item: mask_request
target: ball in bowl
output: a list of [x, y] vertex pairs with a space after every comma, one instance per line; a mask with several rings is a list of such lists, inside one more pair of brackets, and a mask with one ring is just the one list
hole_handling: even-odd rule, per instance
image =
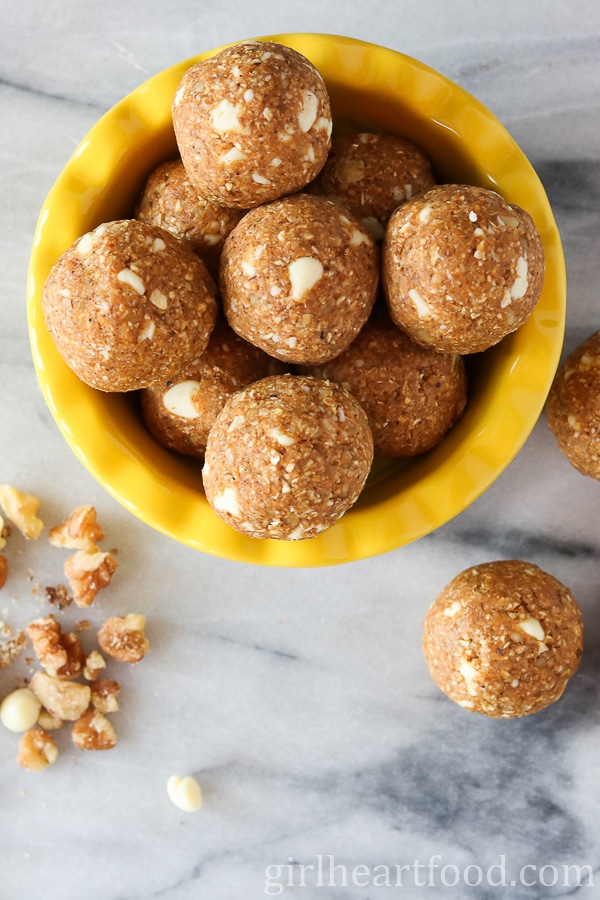
[[530, 213], [544, 245], [546, 272], [541, 298], [524, 326], [470, 363], [473, 385], [464, 416], [435, 449], [409, 463], [376, 463], [358, 501], [335, 525], [310, 541], [258, 541], [233, 531], [215, 515], [205, 498], [199, 464], [167, 451], [148, 434], [135, 403], [128, 395], [100, 393], [82, 384], [63, 362], [44, 324], [41, 303], [42, 284], [60, 255], [81, 235], [102, 223], [129, 215], [151, 171], [177, 153], [170, 108], [180, 80], [193, 62], [216, 55], [214, 49], [162, 71], [120, 102], [95, 125], [59, 176], [41, 211], [30, 262], [28, 285], [28, 315], [33, 360], [44, 395], [69, 445], [98, 481], [132, 513], [167, 535], [198, 550], [250, 563], [281, 566], [333, 565], [386, 552], [425, 535], [460, 513], [496, 479], [522, 446], [537, 421], [558, 364], [564, 331], [565, 271], [559, 235], [546, 194], [530, 163], [500, 122], [472, 96], [429, 67], [398, 52], [350, 38], [311, 34], [287, 34], [268, 37], [306, 55], [325, 78], [337, 133], [365, 131], [400, 133], [420, 147], [430, 160], [437, 180], [491, 187]]

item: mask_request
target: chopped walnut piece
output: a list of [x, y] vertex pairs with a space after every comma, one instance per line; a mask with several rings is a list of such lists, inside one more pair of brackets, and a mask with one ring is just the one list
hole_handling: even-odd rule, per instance
[[64, 721], [59, 717], [52, 714], [43, 708], [38, 715], [38, 725], [43, 729], [47, 731], [54, 730], [59, 730], [64, 725]]
[[21, 631], [16, 634], [13, 632], [12, 628], [4, 623], [0, 623], [0, 660], [0, 669], [7, 667], [21, 654], [27, 644], [27, 637], [25, 632]]
[[3, 588], [6, 582], [8, 574], [8, 561], [4, 555], [0, 555], [0, 589]]
[[117, 699], [121, 689], [121, 685], [116, 681], [102, 678], [94, 681], [91, 687], [91, 701], [93, 706], [102, 713], [118, 712], [119, 707]]
[[95, 681], [98, 677], [100, 672], [106, 667], [106, 663], [101, 654], [97, 651], [92, 651], [86, 658], [83, 674], [88, 681]]
[[53, 738], [41, 728], [34, 728], [22, 734], [17, 759], [18, 764], [31, 771], [41, 771], [55, 762], [58, 756], [58, 749]]
[[65, 561], [64, 572], [70, 583], [76, 604], [81, 607], [87, 607], [92, 604], [99, 590], [105, 587], [110, 583], [118, 565], [117, 561], [110, 553], [106, 553], [97, 549], [91, 552], [81, 550]]
[[45, 596], [48, 603], [60, 610], [64, 609], [71, 605], [73, 599], [69, 594], [66, 586], [62, 584], [59, 584], [55, 586], [47, 586], [45, 589]]
[[67, 663], [67, 651], [61, 641], [62, 633], [61, 626], [53, 615], [31, 621], [26, 629], [28, 635], [32, 642], [34, 650], [38, 659], [48, 674], [55, 676], [58, 670]]
[[78, 633], [89, 631], [93, 627], [91, 621], [88, 619], [78, 620], [75, 624], [75, 631]]
[[144, 633], [145, 625], [145, 615], [131, 613], [126, 616], [108, 618], [98, 631], [98, 641], [105, 654], [121, 662], [135, 663], [141, 660], [150, 649], [150, 645]]
[[40, 500], [33, 495], [24, 493], [9, 485], [0, 485], [0, 502], [5, 514], [17, 527], [22, 534], [28, 539], [37, 539], [44, 527], [43, 522], [36, 515], [40, 506]]
[[104, 537], [104, 531], [96, 519], [96, 509], [92, 506], [86, 505], [75, 508], [63, 523], [52, 528], [49, 533], [49, 541], [53, 546], [92, 552], [96, 550], [96, 546]]
[[73, 743], [82, 750], [106, 750], [111, 749], [118, 743], [114, 727], [98, 709], [90, 709], [81, 716], [74, 724], [71, 732]]
[[45, 617], [34, 620], [28, 625], [26, 631], [33, 644], [34, 650], [41, 664], [48, 674], [63, 679], [70, 679], [78, 677], [82, 671], [85, 657], [79, 640], [74, 633], [63, 633], [60, 625], [54, 616], [51, 614]]
[[89, 706], [91, 698], [91, 691], [89, 686], [76, 682], [64, 681], [39, 671], [34, 674], [29, 685], [30, 689], [49, 713], [64, 720], [71, 721], [77, 720]]

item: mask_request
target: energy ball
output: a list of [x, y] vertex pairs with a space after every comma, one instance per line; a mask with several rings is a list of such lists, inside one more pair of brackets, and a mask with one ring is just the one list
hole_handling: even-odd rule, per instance
[[467, 569], [454, 578], [435, 600], [426, 615], [424, 625], [423, 650], [433, 680], [448, 697], [464, 708], [493, 717], [512, 718], [534, 713], [553, 703], [562, 695], [568, 681], [578, 668], [583, 648], [583, 626], [579, 607], [569, 589], [534, 564], [518, 560], [489, 562]]
[[465, 354], [484, 351], [521, 326], [534, 309], [542, 289], [544, 273], [544, 253], [539, 235], [529, 214], [519, 207], [508, 203], [496, 192], [475, 186], [457, 185], [439, 185], [403, 204], [392, 215], [388, 224], [382, 250], [382, 283], [393, 320], [419, 343], [445, 352]]
[[226, 237], [243, 216], [244, 212], [201, 198], [191, 183], [181, 160], [170, 160], [157, 167], [148, 178], [136, 206], [135, 218], [148, 224], [160, 226], [178, 238], [189, 243], [190, 247], [205, 263], [214, 277], [218, 277], [218, 266], [220, 254]]
[[368, 231], [349, 213], [327, 199], [302, 193], [251, 210], [228, 236], [221, 255], [219, 281], [224, 311], [231, 327], [241, 336], [270, 354], [287, 362], [311, 365], [322, 363], [336, 356], [348, 346], [366, 321], [373, 306], [379, 279], [378, 250]]
[[51, 271], [44, 286], [42, 301], [46, 324], [63, 359], [78, 377], [89, 386], [107, 392], [117, 392], [135, 390], [176, 378], [194, 362], [205, 349], [216, 320], [217, 308], [215, 285], [205, 265], [192, 251], [163, 229], [133, 220], [121, 220], [103, 224], [79, 238], [59, 259]]
[[556, 375], [549, 394], [546, 409], [547, 421], [560, 450], [567, 459], [581, 474], [600, 480], [600, 332], [596, 332], [579, 345], [566, 359]]
[[237, 336], [226, 323], [218, 320], [207, 347], [197, 362], [181, 379], [145, 389], [141, 394], [142, 413], [148, 429], [161, 444], [180, 453], [200, 458], [204, 456], [209, 430], [229, 397], [237, 390], [268, 375], [285, 372], [284, 365]]
[[341, 135], [333, 139], [327, 161], [310, 187], [311, 192], [331, 199], [348, 209], [368, 228], [376, 241], [383, 238], [388, 220], [397, 207], [414, 196], [434, 186], [435, 181], [429, 160], [415, 144], [399, 135], [367, 133]]
[[224, 50], [213, 57], [194, 64], [184, 75], [177, 89], [172, 106], [173, 123], [180, 154], [190, 179], [202, 197], [233, 207], [250, 208], [301, 189], [316, 176], [326, 159], [331, 143], [332, 120], [328, 93], [321, 75], [309, 60], [295, 50], [274, 42], [246, 41]]
[[234, 529], [254, 538], [292, 540], [311, 538], [334, 524], [355, 502], [363, 488], [373, 459], [373, 441], [366, 415], [355, 398], [340, 385], [304, 376], [291, 374], [265, 378], [237, 392], [228, 400], [209, 433], [203, 475], [206, 496], [213, 510]]
[[392, 323], [386, 315], [372, 316], [350, 346], [336, 358], [323, 366], [311, 368], [308, 374], [340, 383], [357, 398], [367, 415], [373, 433], [375, 454], [379, 456], [411, 457], [431, 449], [438, 444], [463, 413], [467, 399], [467, 382], [464, 361], [459, 355], [442, 353], [418, 345]]

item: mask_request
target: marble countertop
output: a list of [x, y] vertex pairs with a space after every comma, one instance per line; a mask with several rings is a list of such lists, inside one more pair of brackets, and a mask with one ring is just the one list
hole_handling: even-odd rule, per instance
[[[562, 236], [568, 271], [568, 311], [564, 353], [599, 328], [600, 234], [600, 6], [593, 0], [479, 0], [421, 0], [417, 3], [297, 0], [281, 3], [206, 2], [5, 0], [0, 31], [0, 254], [3, 279], [0, 306], [1, 454], [0, 481], [37, 494], [49, 526], [80, 504], [95, 504], [110, 546], [119, 549], [119, 575], [89, 617], [94, 622], [133, 610], [145, 613], [153, 652], [138, 666], [111, 672], [122, 681], [121, 709], [114, 717], [120, 740], [113, 752], [81, 754], [59, 733], [60, 759], [43, 774], [28, 773], [15, 764], [18, 736], [0, 728], [0, 899], [117, 900], [140, 898], [251, 900], [266, 896], [368, 900], [390, 897], [600, 897], [600, 703], [597, 684], [600, 673], [600, 486], [575, 472], [558, 452], [543, 415], [522, 451], [492, 487], [464, 513], [428, 537], [378, 558], [315, 571], [256, 568], [195, 553], [136, 521], [95, 482], [69, 450], [43, 400], [32, 366], [25, 317], [26, 270], [38, 212], [53, 182], [75, 147], [102, 112], [152, 74], [199, 51], [257, 34], [297, 31], [341, 33], [380, 43], [418, 58], [465, 86], [501, 119], [527, 153], [545, 184]], [[469, 713], [448, 701], [430, 680], [420, 649], [422, 615], [440, 590], [465, 566], [500, 557], [533, 561], [570, 586], [583, 611], [586, 640], [583, 662], [562, 699], [544, 712], [520, 720], [498, 721]], [[43, 541], [26, 543], [14, 534], [9, 547], [10, 577], [0, 597], [3, 620], [17, 627], [48, 610], [43, 587], [61, 580], [63, 555]], [[167, 798], [166, 781], [173, 774], [193, 774], [202, 786], [205, 806], [195, 814], [180, 812]], [[0, 697], [16, 685], [14, 671], [0, 670]], [[63, 620], [73, 625], [78, 614], [69, 608]]]

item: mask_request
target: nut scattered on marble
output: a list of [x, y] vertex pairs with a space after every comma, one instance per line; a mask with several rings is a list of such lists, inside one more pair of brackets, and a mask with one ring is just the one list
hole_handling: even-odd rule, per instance
[[33, 728], [25, 733], [21, 740], [17, 757], [18, 764], [30, 771], [42, 771], [55, 762], [58, 757], [58, 749], [53, 738], [41, 728]]
[[6, 516], [19, 530], [26, 539], [37, 539], [43, 530], [44, 525], [42, 520], [36, 516], [40, 506], [40, 500], [34, 495], [22, 492], [8, 484], [0, 485], [0, 504]]
[[145, 635], [145, 615], [131, 613], [126, 616], [108, 618], [101, 627], [98, 633], [98, 640], [101, 648], [105, 654], [121, 662], [136, 663], [140, 661], [150, 649], [150, 644]]

